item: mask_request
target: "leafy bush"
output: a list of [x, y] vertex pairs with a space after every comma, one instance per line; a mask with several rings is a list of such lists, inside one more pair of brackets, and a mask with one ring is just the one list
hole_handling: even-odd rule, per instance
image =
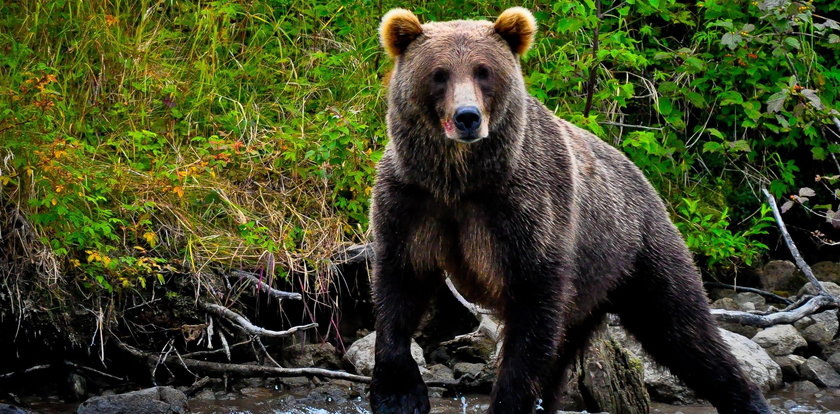
[[[220, 0], [209, 2], [25, 0], [0, 4], [0, 204], [22, 210], [70, 277], [90, 288], [143, 289], [151, 282], [164, 283], [167, 265], [199, 274], [209, 262], [228, 267], [255, 267], [268, 255], [282, 257], [284, 270], [309, 269], [341, 243], [363, 239], [374, 168], [385, 144], [383, 79], [390, 65], [377, 44], [376, 29], [380, 16], [392, 6], [411, 7], [422, 19], [491, 18], [510, 4], [445, 2], [412, 4], [372, 1], [301, 3], [278, 0]], [[796, 2], [787, 0], [678, 2], [674, 0], [578, 1], [562, 0], [546, 5], [526, 2], [540, 21], [540, 37], [523, 62], [530, 91], [557, 113], [590, 130], [627, 153], [644, 171], [673, 208], [672, 214], [691, 246], [712, 271], [752, 263], [767, 248], [754, 238], [767, 228], [767, 216], [755, 194], [757, 186], [766, 185], [778, 196], [826, 167], [822, 162], [840, 149], [830, 127], [840, 83], [838, 23], [823, 17], [840, 9], [833, 1]]]

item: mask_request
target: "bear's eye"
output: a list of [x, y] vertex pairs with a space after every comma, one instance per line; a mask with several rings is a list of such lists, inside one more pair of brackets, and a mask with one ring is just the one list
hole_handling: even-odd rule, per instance
[[432, 73], [432, 78], [435, 83], [441, 84], [447, 82], [447, 81], [449, 77], [449, 73], [444, 69], [437, 69]]
[[488, 79], [490, 75], [490, 71], [488, 67], [484, 65], [480, 65], [475, 68], [474, 72], [476, 79], [481, 80], [486, 80]]

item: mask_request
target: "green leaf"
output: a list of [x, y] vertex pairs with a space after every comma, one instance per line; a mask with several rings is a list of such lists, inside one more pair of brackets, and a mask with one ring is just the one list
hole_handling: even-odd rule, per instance
[[728, 47], [731, 51], [737, 48], [742, 40], [742, 36], [740, 34], [732, 32], [728, 32], [723, 35], [721, 39], [721, 44]]

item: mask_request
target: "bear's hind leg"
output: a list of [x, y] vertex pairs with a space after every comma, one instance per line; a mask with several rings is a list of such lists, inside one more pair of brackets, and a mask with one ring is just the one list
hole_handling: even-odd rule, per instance
[[640, 258], [635, 274], [628, 279], [626, 284], [619, 288], [613, 300], [625, 328], [640, 341], [644, 349], [657, 361], [667, 367], [702, 397], [708, 400], [723, 414], [767, 414], [771, 413], [758, 387], [746, 378], [726, 344], [721, 337], [711, 316], [699, 274], [694, 266], [682, 241], [675, 231], [665, 231], [666, 235], [655, 248], [649, 248]]

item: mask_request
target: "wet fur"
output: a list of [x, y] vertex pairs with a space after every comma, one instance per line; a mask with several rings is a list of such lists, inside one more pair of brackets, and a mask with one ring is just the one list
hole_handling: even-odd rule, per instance
[[[505, 323], [504, 342], [491, 413], [530, 413], [537, 397], [544, 399], [546, 408], [553, 408], [555, 393], [569, 356], [585, 345], [589, 330], [608, 312], [615, 312], [649, 352], [724, 413], [770, 413], [758, 389], [745, 378], [717, 332], [697, 272], [682, 239], [668, 217], [664, 204], [637, 167], [618, 151], [591, 134], [556, 117], [525, 91], [514, 43], [498, 34], [490, 22], [459, 21], [424, 24], [422, 33], [399, 54], [389, 88], [388, 130], [391, 140], [378, 167], [371, 217], [376, 253], [373, 288], [377, 312], [376, 364], [370, 396], [375, 413], [429, 412], [425, 387], [407, 348], [432, 291], [442, 284], [443, 271], [448, 272], [466, 297], [496, 311]], [[477, 60], [493, 63], [497, 76], [487, 105], [491, 118], [491, 136], [474, 144], [459, 144], [443, 137], [436, 116], [439, 97], [425, 87], [428, 68], [450, 60], [470, 64]]]

